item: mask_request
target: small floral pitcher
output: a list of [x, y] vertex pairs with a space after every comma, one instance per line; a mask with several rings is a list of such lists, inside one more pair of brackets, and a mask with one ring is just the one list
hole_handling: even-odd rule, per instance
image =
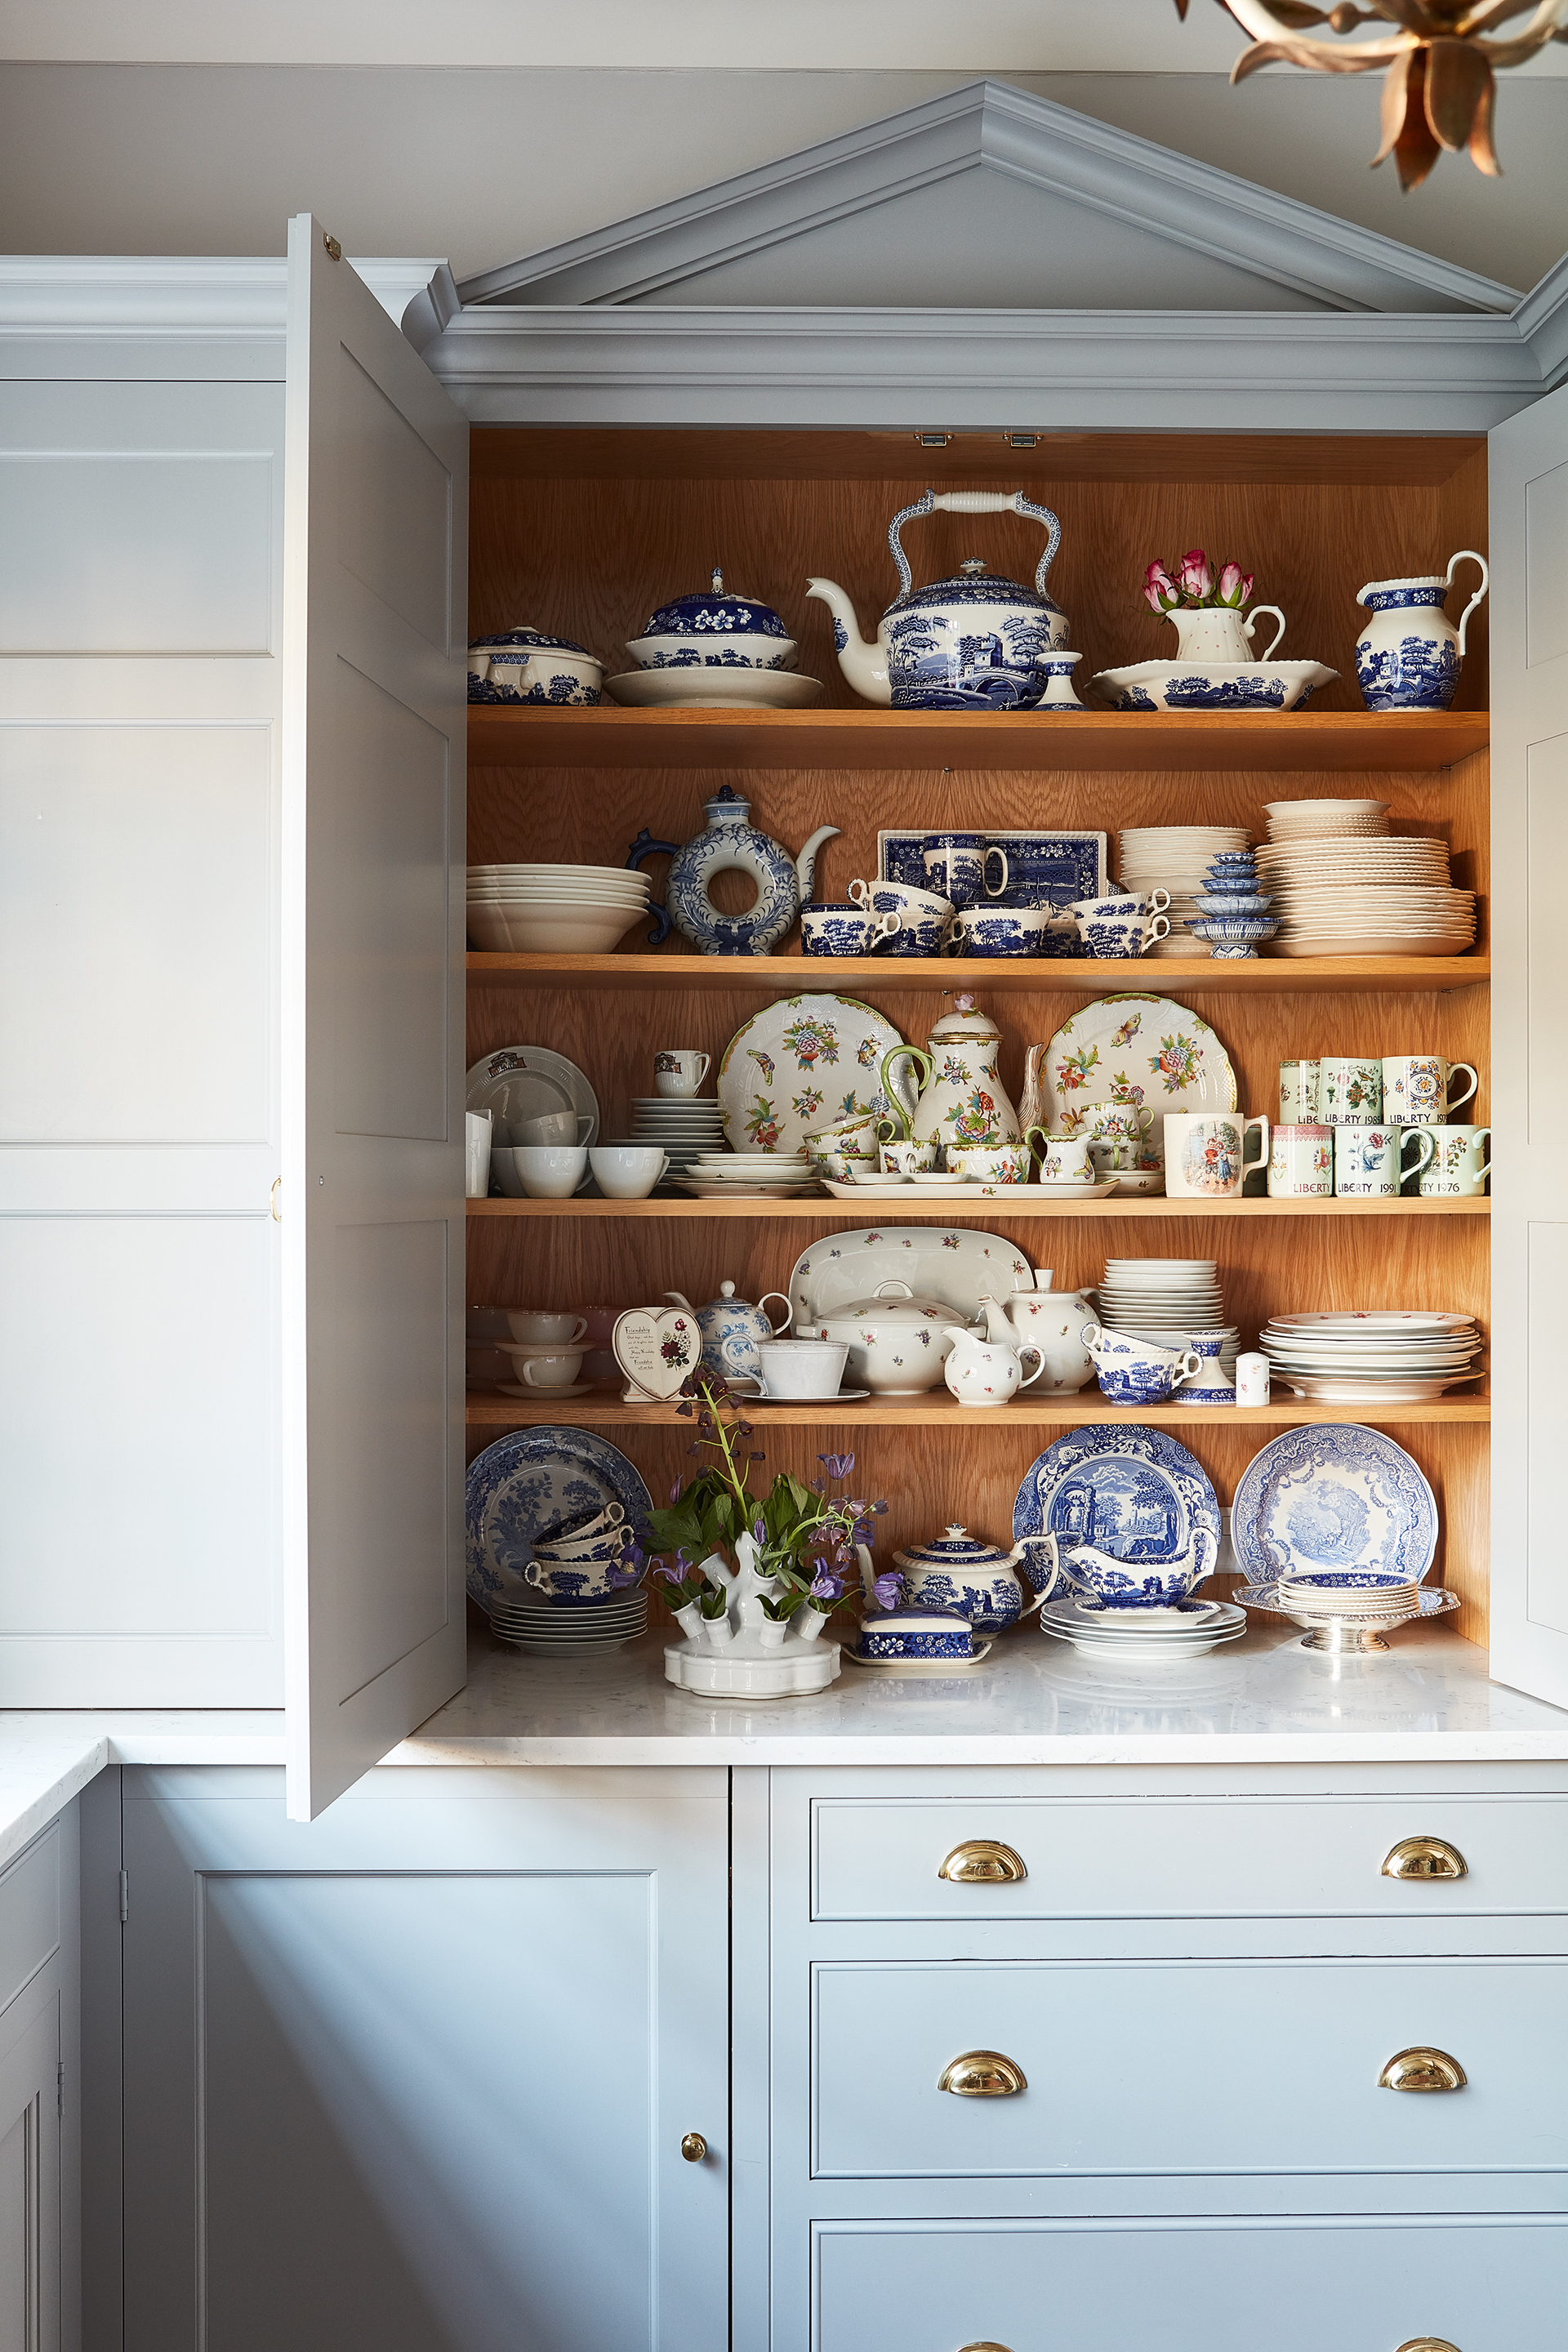
[[[1355, 646], [1357, 677], [1367, 709], [1375, 712], [1401, 709], [1446, 710], [1453, 702], [1464, 656], [1468, 618], [1488, 593], [1489, 575], [1486, 560], [1474, 551], [1460, 551], [1450, 559], [1446, 574], [1371, 581], [1358, 591], [1357, 600], [1372, 615]], [[1442, 606], [1459, 562], [1472, 562], [1479, 568], [1480, 583], [1455, 628]]]

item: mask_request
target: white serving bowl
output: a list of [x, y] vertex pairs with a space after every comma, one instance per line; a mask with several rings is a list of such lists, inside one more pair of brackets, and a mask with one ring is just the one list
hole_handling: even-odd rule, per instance
[[502, 952], [606, 953], [615, 949], [639, 915], [622, 908], [605, 910], [585, 908], [508, 913], [489, 909], [469, 909], [467, 927], [476, 947], [483, 951]]
[[[1174, 710], [1202, 709], [1216, 715], [1229, 709], [1267, 709], [1278, 711], [1292, 709], [1310, 692], [1335, 680], [1339, 673], [1316, 662], [1286, 660], [1247, 663], [1225, 663], [1203, 660], [1187, 663], [1173, 661], [1145, 662], [1098, 674], [1091, 682], [1098, 693], [1117, 709]], [[1221, 699], [1227, 688], [1237, 690], [1242, 698], [1232, 704]], [[1264, 698], [1264, 693], [1276, 687], [1282, 688], [1280, 699]], [[1267, 680], [1265, 690], [1259, 693], [1250, 682]], [[1212, 692], [1215, 700], [1196, 698]]]

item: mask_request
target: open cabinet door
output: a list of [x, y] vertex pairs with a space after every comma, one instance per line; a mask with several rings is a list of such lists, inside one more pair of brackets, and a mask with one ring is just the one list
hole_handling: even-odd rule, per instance
[[289, 1816], [310, 1820], [463, 1684], [466, 1644], [461, 1529], [463, 1435], [465, 779], [467, 423], [319, 224], [301, 215], [289, 224], [286, 431], [283, 894], [283, 1133], [285, 1633]]
[[1568, 1097], [1568, 991], [1563, 878], [1568, 868], [1568, 388], [1552, 393], [1490, 434], [1493, 979], [1492, 1069], [1493, 1163], [1491, 1672], [1495, 1679], [1568, 1707], [1568, 1161], [1563, 1153], [1563, 1104]]

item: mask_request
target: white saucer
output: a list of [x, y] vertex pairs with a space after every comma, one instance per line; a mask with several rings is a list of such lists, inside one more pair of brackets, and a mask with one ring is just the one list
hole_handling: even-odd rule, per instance
[[852, 1391], [841, 1390], [831, 1396], [823, 1398], [796, 1398], [747, 1393], [732, 1384], [726, 1389], [730, 1399], [738, 1405], [792, 1404], [814, 1404], [828, 1407], [845, 1402], [863, 1401], [873, 1392], [865, 1390]]
[[816, 705], [824, 691], [821, 682], [792, 671], [695, 667], [639, 670], [605, 679], [605, 688], [619, 704], [648, 708], [718, 708], [796, 709]]
[[545, 1401], [578, 1398], [597, 1392], [595, 1383], [581, 1381], [571, 1385], [547, 1389], [499, 1381], [495, 1384], [499, 1393], [525, 1400], [536, 1404]]

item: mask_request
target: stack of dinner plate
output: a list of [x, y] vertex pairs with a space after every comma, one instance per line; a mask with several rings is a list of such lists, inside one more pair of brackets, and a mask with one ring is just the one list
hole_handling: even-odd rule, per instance
[[1285, 956], [1441, 956], [1461, 954], [1475, 942], [1475, 894], [1450, 886], [1448, 847], [1441, 838], [1352, 834], [1272, 839], [1256, 851], [1260, 886], [1273, 897], [1273, 911], [1281, 920], [1273, 951]]
[[1475, 1378], [1485, 1343], [1471, 1316], [1461, 1313], [1392, 1309], [1290, 1314], [1274, 1317], [1260, 1335], [1259, 1349], [1269, 1360], [1272, 1378], [1312, 1402], [1354, 1405], [1374, 1412], [1380, 1406], [1427, 1402], [1458, 1383]]
[[723, 1155], [725, 1145], [720, 1106], [712, 1098], [656, 1098], [632, 1097], [630, 1133], [635, 1141], [658, 1145], [669, 1156], [668, 1181], [674, 1181], [687, 1175], [699, 1157]]
[[1325, 837], [1386, 836], [1390, 833], [1387, 804], [1379, 801], [1342, 798], [1315, 798], [1266, 804], [1270, 842], [1308, 841]]
[[1247, 1626], [1246, 1611], [1228, 1601], [1207, 1601], [1196, 1596], [1174, 1606], [1156, 1608], [1109, 1608], [1086, 1600], [1058, 1595], [1042, 1605], [1038, 1622], [1046, 1633], [1068, 1642], [1082, 1654], [1112, 1663], [1150, 1662], [1171, 1664], [1203, 1654], [1242, 1637]]
[[535, 1656], [578, 1656], [614, 1650], [647, 1631], [647, 1592], [637, 1588], [595, 1601], [573, 1605], [547, 1601], [495, 1601], [489, 1611], [490, 1629], [498, 1638]]
[[600, 953], [616, 949], [627, 929], [647, 913], [650, 886], [641, 872], [593, 866], [526, 863], [471, 866], [468, 868], [468, 929], [471, 944], [480, 950], [497, 952]]
[[1215, 825], [1175, 825], [1121, 829], [1119, 838], [1121, 888], [1145, 895], [1158, 887], [1170, 893], [1170, 936], [1152, 946], [1148, 954], [1158, 957], [1209, 957], [1210, 942], [1191, 935], [1190, 922], [1205, 920], [1197, 904], [1198, 896], [1207, 892], [1206, 871], [1221, 852], [1247, 849], [1251, 837], [1246, 827]]
[[1189, 1332], [1219, 1330], [1224, 1334], [1219, 1360], [1226, 1380], [1234, 1386], [1240, 1328], [1225, 1322], [1225, 1302], [1215, 1261], [1154, 1258], [1109, 1259], [1096, 1293], [1100, 1321], [1106, 1328], [1171, 1349], [1184, 1349]]
[[742, 1195], [788, 1197], [816, 1187], [819, 1171], [803, 1154], [742, 1154], [726, 1151], [703, 1151], [691, 1160], [680, 1188], [699, 1197], [714, 1198]]

